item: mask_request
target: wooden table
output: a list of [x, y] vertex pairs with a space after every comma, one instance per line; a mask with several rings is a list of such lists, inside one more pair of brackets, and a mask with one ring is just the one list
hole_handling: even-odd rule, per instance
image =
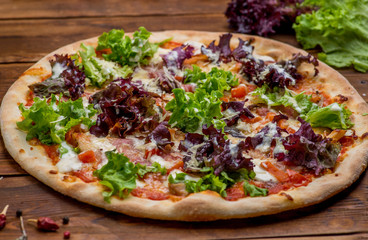
[[[14, 239], [20, 236], [19, 220], [15, 216], [15, 211], [22, 208], [25, 219], [47, 216], [60, 222], [63, 216], [70, 216], [70, 224], [62, 226], [58, 233], [45, 233], [37, 231], [32, 225], [25, 224], [30, 239], [63, 239], [63, 231], [70, 231], [73, 239], [219, 239], [296, 239], [359, 239], [368, 238], [368, 176], [364, 173], [358, 181], [345, 191], [318, 205], [280, 214], [249, 219], [196, 223], [188, 223], [169, 221], [163, 221], [135, 218], [107, 211], [82, 203], [58, 193], [38, 181], [23, 171], [7, 152], [0, 139], [0, 176], [4, 177], [0, 182], [0, 208], [10, 203], [7, 227], [0, 232], [0, 239]], [[145, 0], [125, 1], [121, 0], [93, 1], [84, 0], [80, 1], [64, 0], [42, 1], [32, 0], [1, 0], [0, 5], [0, 93], [1, 100], [12, 83], [28, 68], [46, 54], [60, 47], [78, 40], [92, 37], [114, 28], [122, 28], [127, 32], [134, 31], [140, 26], [144, 26], [151, 31], [169, 30], [173, 29], [186, 30], [229, 31], [224, 13], [228, 0], [171, 0], [163, 1]], [[363, 97], [368, 101], [368, 75], [356, 72], [350, 69], [338, 70], [355, 86]], [[274, 35], [272, 38], [297, 46], [294, 34]]]

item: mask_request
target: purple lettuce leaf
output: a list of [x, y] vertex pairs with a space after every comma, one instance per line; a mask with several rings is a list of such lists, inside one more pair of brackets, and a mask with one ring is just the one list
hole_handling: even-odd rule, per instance
[[207, 48], [203, 46], [202, 45], [201, 50], [202, 54], [206, 55], [212, 62], [216, 62], [222, 61], [226, 63], [226, 62], [230, 62], [232, 57], [232, 52], [230, 46], [230, 41], [232, 37], [232, 34], [228, 33], [220, 36], [219, 43], [217, 46], [215, 43], [215, 41], [211, 42]]
[[131, 82], [130, 79], [117, 79], [111, 83], [107, 88], [97, 93], [90, 97], [90, 103], [94, 103], [95, 107], [101, 109], [102, 113], [98, 115], [96, 124], [89, 129], [91, 133], [97, 136], [107, 136], [111, 132], [123, 138], [125, 135], [134, 131], [141, 131], [145, 132], [148, 131], [147, 126], [150, 126], [152, 131], [158, 124], [157, 118], [150, 110], [155, 102], [155, 100], [145, 91], [143, 89], [139, 82]]
[[[213, 167], [215, 175], [219, 175], [223, 171], [230, 172], [238, 170], [242, 168], [252, 169], [253, 166], [249, 158], [245, 158], [242, 153], [247, 150], [246, 143], [242, 141], [236, 144], [232, 144], [230, 140], [226, 140], [223, 133], [219, 130], [210, 125], [210, 127], [204, 126], [202, 131], [204, 135], [193, 133], [187, 133], [184, 141], [180, 141], [179, 150], [186, 152], [184, 155], [184, 171], [198, 171], [204, 167]], [[195, 156], [191, 155], [195, 154]]]
[[322, 173], [324, 169], [331, 168], [335, 166], [336, 160], [340, 152], [341, 148], [340, 144], [332, 142], [332, 139], [324, 138], [320, 135], [315, 133], [309, 123], [306, 122], [300, 118], [297, 120], [302, 123], [298, 131], [290, 135], [283, 140], [283, 144], [288, 153], [279, 153], [275, 155], [277, 159], [291, 165], [302, 166], [308, 169], [313, 170], [316, 175], [318, 175]]
[[192, 46], [188, 45], [182, 45], [182, 46], [174, 48], [173, 50], [166, 54], [163, 55], [159, 55], [162, 57], [164, 64], [170, 72], [171, 72], [174, 76], [177, 69], [182, 69], [183, 65], [185, 59], [188, 59], [192, 57], [194, 48]]
[[29, 86], [36, 96], [41, 97], [48, 97], [54, 94], [62, 93], [64, 96], [69, 97], [74, 101], [81, 97], [84, 92], [85, 86], [85, 75], [83, 71], [79, 69], [79, 67], [75, 65], [73, 60], [67, 55], [54, 54], [55, 59], [50, 61], [52, 69], [58, 63], [63, 70], [58, 76], [53, 76], [46, 80], [42, 82], [33, 84]]
[[162, 150], [164, 150], [167, 145], [173, 146], [174, 144], [171, 140], [171, 136], [170, 132], [167, 127], [168, 124], [167, 121], [163, 121], [165, 122], [162, 122], [148, 135], [146, 141], [150, 141], [156, 143], [157, 147]]
[[180, 88], [181, 87], [181, 83], [177, 80], [175, 78], [172, 74], [172, 73], [167, 70], [165, 72], [165, 69], [149, 69], [149, 77], [153, 79], [158, 79], [158, 84], [162, 90], [166, 92], [171, 93], [172, 90], [176, 88]]
[[251, 119], [255, 117], [254, 116], [250, 111], [248, 108], [244, 107], [244, 101], [233, 101], [231, 102], [223, 102], [222, 105], [223, 113], [226, 111], [231, 112], [233, 115], [229, 118], [224, 119], [224, 120], [228, 127], [229, 127], [237, 123], [238, 119], [242, 116], [245, 116]]
[[256, 34], [262, 36], [266, 36], [273, 33], [280, 29], [286, 29], [291, 30], [291, 25], [295, 20], [296, 17], [301, 14], [312, 10], [311, 8], [298, 5], [296, 5], [303, 2], [303, 0], [283, 0], [285, 1], [277, 0], [232, 0], [228, 5], [228, 7], [225, 13], [231, 28], [235, 29], [236, 32], [252, 34]]

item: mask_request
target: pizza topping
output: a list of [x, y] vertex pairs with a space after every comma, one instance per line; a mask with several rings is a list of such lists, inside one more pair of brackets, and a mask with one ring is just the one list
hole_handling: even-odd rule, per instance
[[50, 102], [46, 99], [35, 98], [35, 103], [30, 108], [26, 108], [22, 103], [19, 107], [22, 113], [24, 120], [17, 123], [18, 128], [28, 133], [26, 139], [29, 140], [36, 138], [40, 140], [44, 144], [50, 145], [55, 143], [60, 144], [65, 138], [66, 133], [73, 127], [81, 123], [89, 127], [94, 124], [94, 121], [89, 118], [97, 112], [91, 105], [85, 107], [81, 98], [75, 101], [64, 101], [58, 100], [56, 96], [52, 94]]
[[244, 185], [243, 186], [245, 195], [248, 195], [252, 197], [267, 196], [268, 194], [268, 189], [261, 188], [249, 183], [248, 181], [244, 181]]
[[140, 27], [138, 31], [134, 32], [133, 39], [127, 36], [124, 37], [124, 31], [114, 29], [107, 33], [103, 33], [98, 40], [98, 45], [96, 50], [110, 49], [111, 53], [102, 55], [106, 60], [118, 62], [123, 66], [127, 65], [134, 67], [140, 64], [145, 65], [149, 64], [149, 58], [153, 57], [154, 54], [157, 50], [159, 44], [154, 44], [149, 42], [148, 39], [150, 37], [151, 33], [147, 31], [144, 27]]
[[293, 134], [291, 134], [283, 140], [283, 144], [285, 148], [289, 152], [285, 153], [278, 153], [274, 156], [279, 160], [284, 162], [287, 164], [292, 164], [298, 166], [303, 166], [314, 171], [316, 175], [320, 175], [324, 169], [326, 169], [334, 167], [337, 158], [340, 151], [340, 145], [331, 141], [331, 139], [324, 139], [321, 135], [315, 134], [311, 126], [306, 122], [300, 118], [297, 119], [301, 122], [301, 126], [297, 132]]
[[132, 190], [136, 188], [136, 180], [138, 176], [143, 177], [146, 173], [151, 172], [159, 172], [163, 175], [165, 175], [167, 170], [157, 163], [152, 164], [152, 166], [148, 166], [142, 165], [138, 163], [136, 165], [130, 161], [124, 154], [120, 154], [112, 151], [105, 152], [108, 161], [109, 162], [100, 169], [95, 171], [94, 174], [101, 180], [99, 183], [107, 188], [111, 191], [103, 191], [104, 201], [110, 202], [110, 196], [117, 195], [121, 198], [126, 197]]
[[208, 127], [204, 126], [202, 131], [204, 135], [193, 133], [187, 133], [185, 140], [180, 142], [179, 150], [186, 152], [184, 156], [184, 169], [187, 171], [199, 171], [204, 167], [213, 167], [215, 175], [219, 175], [223, 171], [235, 171], [243, 168], [252, 169], [252, 164], [249, 158], [242, 156], [246, 146], [245, 142], [242, 141], [237, 144], [232, 144], [230, 140], [225, 140], [224, 135], [221, 131], [212, 126]]
[[229, 127], [237, 123], [238, 119], [239, 119], [243, 116], [245, 116], [250, 119], [254, 118], [255, 117], [250, 111], [247, 107], [244, 107], [244, 101], [234, 101], [230, 102], [223, 102], [221, 106], [223, 110], [222, 113], [224, 116], [224, 122], [225, 120], [227, 126]]
[[181, 46], [173, 49], [173, 50], [166, 54], [161, 56], [163, 60], [165, 65], [170, 73], [173, 75], [179, 75], [177, 70], [181, 70], [183, 66], [184, 60], [192, 57], [194, 48], [190, 46], [184, 45]]
[[171, 136], [170, 132], [167, 127], [167, 123], [168, 124], [165, 120], [165, 122], [162, 122], [148, 135], [147, 140], [151, 140], [150, 141], [155, 143], [159, 149], [164, 150], [167, 145], [173, 146], [174, 144], [175, 143], [171, 142]]
[[93, 95], [89, 100], [94, 103], [95, 107], [101, 109], [102, 113], [98, 115], [96, 124], [90, 128], [90, 132], [98, 137], [103, 136], [107, 136], [109, 132], [111, 132], [121, 137], [125, 136], [127, 134], [137, 130], [146, 131], [150, 128], [155, 127], [157, 123], [154, 118], [158, 116], [154, 110], [153, 106], [155, 102], [146, 91], [145, 92], [137, 82], [133, 82], [128, 79], [119, 79], [114, 81], [105, 89]]
[[254, 96], [258, 96], [258, 99], [266, 103], [270, 106], [279, 106], [290, 107], [297, 111], [300, 117], [311, 124], [313, 128], [314, 127], [328, 127], [332, 129], [347, 129], [353, 126], [349, 118], [352, 113], [341, 104], [335, 103], [325, 107], [320, 107], [316, 104], [311, 101], [312, 96], [307, 95], [302, 92], [302, 93], [297, 94], [290, 90], [286, 88], [282, 89], [275, 88], [271, 89], [267, 85], [263, 85], [263, 86], [256, 89], [252, 94]]
[[62, 142], [60, 145], [61, 150], [60, 152], [62, 153], [60, 159], [56, 164], [56, 166], [61, 173], [67, 173], [73, 171], [77, 171], [81, 169], [82, 169], [83, 163], [75, 152], [74, 149], [69, 146], [66, 142]]
[[[117, 64], [113, 62], [107, 61], [101, 59], [96, 56], [95, 49], [91, 46], [87, 46], [82, 43], [80, 46], [81, 50], [76, 54], [72, 56], [72, 59], [75, 59], [75, 64], [83, 70], [86, 75], [86, 84], [96, 86], [100, 88], [107, 80], [111, 80], [119, 78], [125, 78], [133, 72], [132, 68], [127, 65], [121, 67]], [[80, 62], [79, 57], [81, 60]]]
[[61, 55], [55, 54], [55, 60], [51, 60], [50, 63], [52, 67], [53, 75], [48, 79], [42, 82], [32, 84], [28, 87], [34, 92], [34, 94], [39, 97], [49, 97], [53, 94], [61, 93], [65, 96], [69, 97], [73, 100], [77, 99], [83, 94], [85, 87], [85, 74], [75, 65], [73, 60], [67, 55]]
[[203, 46], [202, 46], [201, 50], [203, 54], [204, 54], [213, 62], [219, 62], [220, 60], [224, 62], [229, 62], [231, 61], [231, 57], [230, 40], [232, 38], [232, 34], [228, 33], [229, 34], [224, 34], [220, 36], [220, 38], [219, 42], [217, 46], [215, 44], [215, 40], [211, 42], [207, 48]]

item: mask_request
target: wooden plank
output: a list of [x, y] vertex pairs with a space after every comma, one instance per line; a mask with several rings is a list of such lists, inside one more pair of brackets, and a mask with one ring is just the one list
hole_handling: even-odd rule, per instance
[[61, 227], [58, 233], [42, 233], [35, 230], [33, 226], [27, 224], [27, 231], [32, 239], [62, 239], [61, 233], [66, 230], [70, 231], [74, 239], [102, 239], [105, 233], [109, 233], [109, 239], [196, 239], [236, 239], [277, 237], [281, 238], [285, 237], [310, 236], [338, 234], [368, 233], [368, 204], [367, 200], [368, 192], [368, 175], [363, 175], [353, 186], [330, 199], [320, 204], [302, 209], [274, 215], [248, 219], [208, 222], [190, 223], [170, 221], [162, 221], [129, 217], [122, 214], [110, 212], [82, 203], [60, 194], [29, 176], [15, 177], [6, 177], [0, 181], [0, 207], [10, 203], [7, 227], [0, 232], [0, 239], [14, 239], [19, 236], [18, 219], [14, 218], [16, 209], [22, 209], [25, 219], [47, 216], [60, 222], [62, 217], [66, 215], [70, 217], [70, 224]]
[[70, 0], [57, 0], [45, 2], [41, 1], [17, 0], [19, 1], [1, 0], [0, 19], [38, 18], [57, 18], [80, 17], [115, 16], [131, 16], [154, 15], [172, 15], [195, 14], [205, 14], [214, 13], [223, 14], [227, 7], [228, 0], [203, 0], [199, 1], [195, 0], [188, 0], [184, 1], [178, 0], [165, 1], [145, 0], [124, 1], [118, 0], [95, 1], [83, 0], [77, 2]]
[[58, 48], [76, 41], [96, 36], [101, 34], [114, 28], [122, 28], [127, 32], [136, 31], [139, 26], [144, 26], [151, 31], [158, 31], [174, 29], [181, 30], [225, 31], [228, 31], [226, 19], [223, 15], [218, 14], [216, 15], [200, 15], [182, 16], [144, 17], [128, 17], [106, 18], [78, 19], [35, 20], [18, 20], [0, 21], [1, 36], [0, 41], [0, 46], [4, 46], [0, 54], [0, 63], [23, 62], [32, 62], [36, 61], [45, 55]]

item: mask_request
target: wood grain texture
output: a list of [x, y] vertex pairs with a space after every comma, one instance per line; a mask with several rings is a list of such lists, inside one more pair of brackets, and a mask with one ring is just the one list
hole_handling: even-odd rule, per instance
[[161, 15], [210, 14], [215, 13], [223, 13], [226, 9], [228, 0], [184, 0], [186, 1], [178, 0], [163, 1], [157, 0], [113, 0], [97, 1], [83, 0], [79, 1], [67, 0], [56, 0], [44, 2], [44, 1], [19, 0], [15, 1], [9, 0], [1, 0], [0, 19], [38, 18], [66, 18], [75, 17], [128, 16]]
[[18, 219], [14, 218], [16, 209], [23, 209], [24, 219], [35, 218], [46, 215], [60, 223], [63, 216], [70, 216], [70, 224], [62, 226], [58, 233], [42, 233], [35, 230], [33, 226], [27, 224], [27, 230], [32, 239], [61, 239], [61, 233], [66, 230], [70, 231], [74, 239], [86, 239], [87, 234], [94, 239], [100, 239], [104, 234], [109, 233], [109, 239], [195, 239], [233, 239], [237, 238], [248, 239], [271, 237], [310, 236], [340, 234], [368, 233], [368, 204], [366, 200], [368, 196], [368, 175], [363, 175], [353, 186], [321, 204], [291, 212], [257, 218], [210, 222], [188, 223], [169, 221], [163, 221], [135, 218], [116, 213], [106, 211], [77, 201], [56, 192], [29, 176], [15, 177], [6, 177], [0, 181], [0, 207], [10, 203], [7, 227], [0, 234], [0, 239], [15, 239], [19, 234]]
[[140, 26], [144, 26], [151, 31], [174, 30], [191, 30], [214, 31], [228, 31], [226, 19], [223, 14], [211, 15], [203, 15], [199, 14], [188, 16], [163, 16], [159, 18], [154, 16], [144, 17], [122, 17], [83, 19], [19, 20], [8, 20], [0, 21], [0, 29], [2, 29], [0, 41], [2, 48], [0, 52], [0, 63], [23, 62], [35, 62], [43, 56], [50, 52], [70, 43], [99, 35], [114, 28], [123, 29], [127, 32], [136, 31]]

